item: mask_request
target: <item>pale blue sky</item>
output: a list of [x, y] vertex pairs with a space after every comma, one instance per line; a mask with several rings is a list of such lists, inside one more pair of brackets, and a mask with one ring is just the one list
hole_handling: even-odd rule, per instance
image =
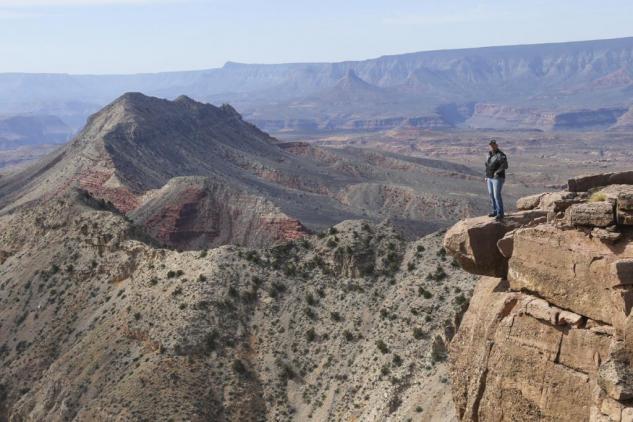
[[633, 36], [633, 0], [497, 0], [477, 1], [455, 0], [316, 0], [312, 1], [288, 0], [0, 0], [0, 72], [134, 73], [219, 67], [227, 61], [258, 63], [329, 61], [372, 58], [382, 55], [425, 50], [511, 44], [581, 40]]

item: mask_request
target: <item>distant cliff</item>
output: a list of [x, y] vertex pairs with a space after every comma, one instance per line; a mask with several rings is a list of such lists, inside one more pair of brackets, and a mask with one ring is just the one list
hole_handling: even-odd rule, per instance
[[[216, 103], [229, 102], [241, 110], [247, 120], [264, 124], [266, 129], [302, 130], [361, 129], [408, 126], [435, 128], [460, 124], [471, 116], [473, 103], [493, 104], [521, 109], [532, 108], [542, 112], [575, 112], [579, 110], [630, 107], [633, 90], [633, 37], [609, 40], [432, 51], [386, 56], [368, 60], [331, 63], [252, 64], [228, 63], [221, 68], [198, 71], [129, 75], [0, 74], [0, 113], [45, 112], [61, 116], [67, 121], [75, 122], [127, 91], [140, 91], [155, 96], [170, 98], [185, 94], [198, 100]], [[581, 120], [566, 119], [578, 128], [596, 127]], [[444, 112], [447, 108], [460, 111], [449, 116]]]

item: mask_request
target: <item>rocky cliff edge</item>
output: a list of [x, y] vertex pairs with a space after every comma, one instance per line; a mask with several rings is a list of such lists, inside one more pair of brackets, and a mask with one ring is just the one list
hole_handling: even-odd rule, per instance
[[518, 199], [518, 211], [509, 215], [502, 223], [484, 216], [460, 221], [445, 234], [444, 245], [466, 271], [483, 276], [476, 288], [468, 310], [450, 348], [453, 398], [459, 418], [465, 421], [509, 420], [588, 421], [633, 421], [633, 320], [630, 315], [633, 302], [633, 171], [579, 177], [569, 180], [567, 191], [546, 193]]

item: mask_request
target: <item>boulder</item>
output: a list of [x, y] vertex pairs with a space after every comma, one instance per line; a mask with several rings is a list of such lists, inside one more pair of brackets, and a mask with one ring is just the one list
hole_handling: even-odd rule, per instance
[[605, 398], [602, 403], [601, 408], [601, 412], [609, 417], [609, 420], [615, 422], [621, 422], [621, 416], [623, 405], [615, 400], [609, 398]]
[[633, 211], [633, 192], [620, 192], [618, 195], [617, 200], [618, 208], [619, 210], [628, 211]]
[[563, 326], [568, 325], [577, 327], [582, 323], [583, 317], [575, 313], [569, 311], [561, 310], [558, 315], [557, 324]]
[[611, 244], [615, 243], [622, 238], [622, 233], [614, 230], [608, 230], [603, 228], [595, 227], [591, 232], [592, 237], [596, 238], [603, 242]]
[[618, 209], [616, 213], [616, 216], [617, 224], [620, 225], [630, 226], [633, 225], [633, 211], [624, 210]]
[[500, 253], [508, 260], [512, 255], [513, 247], [513, 235], [514, 231], [509, 231], [511, 232], [506, 233], [502, 238], [497, 241], [497, 247]]
[[603, 390], [613, 399], [618, 400], [628, 400], [633, 398], [633, 368], [631, 368], [630, 360], [624, 346], [624, 342], [620, 341], [615, 341], [610, 347], [608, 357], [601, 365], [598, 372], [598, 383]]
[[459, 263], [464, 270], [474, 274], [501, 277], [505, 277], [507, 270], [507, 258], [503, 256], [497, 246], [497, 242], [507, 233], [545, 215], [544, 211], [525, 211], [506, 215], [505, 220], [497, 221], [488, 217], [478, 217], [460, 221], [448, 230], [444, 239], [444, 247]]
[[583, 226], [606, 227], [612, 225], [614, 222], [613, 204], [604, 200], [603, 202], [591, 202], [574, 204], [569, 207], [566, 212], [566, 216], [570, 224], [576, 226]]
[[537, 319], [548, 322], [552, 324], [556, 324], [558, 316], [560, 310], [554, 307], [551, 307], [547, 301], [538, 298], [534, 298], [526, 303], [526, 313], [531, 316]]
[[548, 211], [554, 211], [556, 212], [563, 211], [570, 205], [581, 200], [576, 198], [576, 194], [571, 192], [565, 191], [561, 191], [559, 192], [551, 192], [543, 194], [540, 200], [539, 204], [539, 208]]
[[[513, 252], [509, 261], [508, 280], [511, 288], [518, 291], [523, 290], [537, 293], [542, 298], [559, 307], [593, 319], [611, 324], [617, 323], [621, 327], [632, 306], [633, 294], [632, 290], [619, 288], [625, 283], [628, 272], [628, 263], [615, 263], [633, 257], [624, 255], [614, 254], [609, 245], [595, 241], [582, 232], [574, 230], [561, 230], [550, 225], [539, 226], [519, 229], [514, 233]], [[623, 254], [633, 252], [624, 250]]]
[[542, 193], [519, 198], [516, 203], [516, 208], [519, 210], [530, 210], [538, 207], [540, 203], [541, 199], [545, 194]]
[[568, 190], [572, 192], [579, 192], [588, 191], [593, 188], [616, 184], [624, 184], [629, 185], [633, 184], [633, 171], [627, 171], [623, 172], [607, 173], [576, 177], [568, 180]]

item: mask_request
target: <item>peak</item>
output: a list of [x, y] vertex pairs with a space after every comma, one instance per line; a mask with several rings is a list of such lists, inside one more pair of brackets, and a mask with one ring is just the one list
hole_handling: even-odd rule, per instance
[[353, 69], [348, 69], [345, 75], [338, 82], [338, 86], [353, 86], [372, 87], [374, 86], [359, 77]]
[[225, 114], [228, 116], [233, 117], [237, 117], [235, 118], [241, 119], [242, 117], [238, 111], [233, 107], [230, 104], [226, 103], [221, 105], [220, 110]]
[[122, 95], [115, 100], [114, 100], [112, 104], [129, 103], [145, 103], [152, 100], [160, 100], [155, 97], [151, 97], [139, 92], [127, 92]]
[[179, 95], [174, 101], [178, 103], [191, 104], [199, 104], [199, 103], [186, 95]]

